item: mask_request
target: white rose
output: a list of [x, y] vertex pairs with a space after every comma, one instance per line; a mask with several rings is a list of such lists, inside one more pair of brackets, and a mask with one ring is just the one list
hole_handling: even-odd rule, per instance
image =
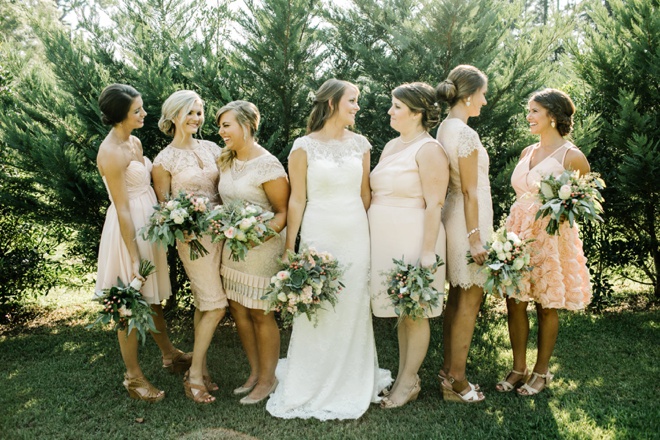
[[249, 218], [245, 218], [240, 222], [239, 227], [241, 230], [245, 230], [249, 229], [252, 224], [252, 223]]
[[497, 257], [500, 261], [504, 261], [506, 260], [506, 256], [504, 252], [497, 252]]
[[540, 185], [540, 189], [542, 193], [547, 199], [551, 199], [554, 198], [554, 194], [552, 188], [548, 183], [542, 182]]
[[245, 209], [246, 213], [252, 214], [256, 214], [260, 211], [259, 210], [256, 206], [252, 205], [250, 205]]
[[561, 200], [566, 200], [570, 198], [571, 196], [571, 186], [569, 185], [563, 185], [559, 190], [558, 195]]
[[247, 237], [245, 233], [244, 232], [239, 230], [236, 234], [235, 237], [236, 240], [241, 241], [247, 241]]
[[517, 234], [516, 234], [512, 232], [507, 232], [507, 240], [508, 240], [512, 242], [516, 245], [520, 245], [521, 243], [521, 241]]
[[513, 246], [512, 246], [511, 242], [507, 241], [503, 244], [503, 249], [505, 252], [509, 252], [511, 251]]
[[512, 265], [515, 270], [521, 270], [524, 265], [524, 259], [522, 258], [518, 258], [514, 260], [513, 265]]
[[130, 283], [130, 287], [138, 291], [140, 291], [140, 290], [142, 286], [142, 281], [137, 278], [134, 278]]
[[175, 224], [182, 224], [187, 216], [189, 215], [185, 209], [179, 208], [171, 212], [171, 217]]
[[280, 292], [277, 297], [277, 299], [281, 302], [286, 302], [288, 299], [286, 293], [282, 292]]
[[178, 202], [174, 201], [175, 200], [171, 200], [166, 203], [166, 208], [170, 210], [173, 210], [178, 207]]
[[132, 312], [129, 308], [128, 310], [125, 305], [122, 305], [118, 310], [119, 314], [124, 317], [128, 316], [132, 316]]
[[290, 273], [288, 271], [284, 270], [279, 272], [274, 276], [278, 279], [281, 280], [285, 280], [289, 278], [290, 277]]
[[491, 246], [491, 249], [498, 253], [502, 252], [503, 250], [503, 243], [499, 241], [495, 241]]

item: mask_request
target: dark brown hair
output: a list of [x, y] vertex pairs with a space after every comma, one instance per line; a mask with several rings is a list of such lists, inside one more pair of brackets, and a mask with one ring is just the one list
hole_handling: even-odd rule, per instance
[[529, 101], [535, 101], [548, 111], [549, 116], [555, 120], [556, 128], [561, 136], [566, 136], [572, 131], [573, 123], [573, 115], [575, 112], [575, 107], [570, 97], [565, 93], [559, 90], [550, 88], [547, 88], [540, 91], [536, 92], [531, 96]]
[[101, 113], [101, 119], [104, 124], [113, 126], [120, 123], [126, 118], [135, 99], [141, 95], [136, 89], [128, 85], [122, 84], [113, 84], [104, 88], [99, 97], [98, 102]]
[[432, 86], [422, 82], [415, 82], [400, 85], [392, 91], [392, 96], [404, 103], [413, 112], [422, 114], [421, 124], [427, 132], [436, 126], [440, 120], [440, 109], [436, 102], [435, 92]]
[[451, 71], [446, 79], [437, 85], [436, 90], [436, 94], [437, 100], [448, 104], [451, 109], [459, 100], [466, 98], [472, 95], [480, 89], [487, 85], [488, 81], [487, 76], [481, 71], [475, 67], [470, 65], [459, 65]]

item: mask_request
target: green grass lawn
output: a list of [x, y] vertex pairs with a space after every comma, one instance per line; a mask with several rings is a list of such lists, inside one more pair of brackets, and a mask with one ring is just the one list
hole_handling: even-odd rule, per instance
[[[511, 359], [504, 313], [494, 309], [480, 317], [468, 365], [468, 378], [481, 384], [487, 399], [480, 405], [464, 405], [443, 402], [435, 379], [442, 360], [441, 335], [442, 318], [432, 319], [432, 339], [429, 353], [421, 369], [422, 391], [418, 400], [399, 409], [382, 410], [374, 404], [361, 419], [353, 421], [279, 420], [268, 415], [263, 404], [245, 408], [230, 391], [243, 382], [249, 370], [235, 329], [229, 321], [218, 329], [208, 356], [212, 375], [221, 388], [213, 405], [197, 405], [185, 398], [180, 375], [171, 375], [162, 369], [158, 348], [150, 339], [141, 351], [141, 364], [148, 379], [168, 393], [164, 401], [153, 404], [131, 400], [122, 385], [123, 370], [115, 333], [104, 329], [85, 330], [99, 306], [88, 302], [89, 292], [52, 294], [31, 305], [31, 319], [20, 325], [0, 327], [0, 439], [124, 439], [243, 439], [474, 439], [521, 438], [635, 439], [658, 438], [659, 396], [660, 312], [656, 307], [646, 311], [625, 310], [598, 315], [562, 312], [558, 344], [550, 367], [556, 378], [547, 390], [532, 399], [497, 393], [493, 386], [510, 368]], [[396, 370], [397, 353], [394, 320], [374, 320], [380, 367]], [[171, 324], [171, 336], [179, 348], [191, 350], [193, 333], [188, 320]], [[285, 354], [290, 332], [284, 331], [282, 349]], [[530, 360], [536, 351], [530, 346]]]

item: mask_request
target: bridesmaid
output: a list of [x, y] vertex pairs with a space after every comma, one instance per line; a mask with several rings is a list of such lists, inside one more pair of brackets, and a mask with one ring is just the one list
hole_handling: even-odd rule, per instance
[[[160, 152], [154, 161], [152, 175], [158, 200], [162, 202], [172, 195], [176, 195], [182, 190], [209, 198], [211, 205], [217, 205], [220, 201], [217, 193], [218, 173], [216, 161], [220, 154], [220, 148], [213, 142], [193, 138], [204, 122], [203, 101], [194, 91], [182, 90], [172, 94], [163, 104], [159, 127], [163, 133], [174, 138], [172, 142]], [[220, 243], [211, 243], [209, 236], [198, 238], [210, 254], [192, 261], [189, 256], [189, 245], [182, 242], [177, 242], [177, 250], [190, 282], [196, 308], [194, 320], [195, 330], [195, 338], [192, 363], [184, 378], [184, 388], [186, 396], [198, 403], [211, 403], [216, 399], [208, 392], [219, 389], [212, 381], [207, 368], [207, 351], [218, 323], [224, 316], [227, 305], [227, 298], [220, 280], [220, 265], [222, 249]]]
[[[280, 333], [273, 312], [265, 314], [267, 303], [261, 299], [270, 283], [271, 277], [279, 271], [278, 259], [284, 251], [284, 241], [279, 234], [259, 246], [249, 250], [244, 261], [232, 261], [229, 248], [225, 246], [222, 259], [221, 273], [224, 287], [229, 299], [230, 312], [234, 318], [251, 370], [250, 375], [242, 386], [234, 390], [234, 394], [251, 393], [239, 400], [241, 404], [257, 404], [270, 395], [277, 385], [275, 370], [278, 361], [280, 348]], [[260, 115], [256, 105], [245, 101], [234, 101], [227, 104], [216, 113], [216, 122], [219, 127], [219, 133], [225, 143], [225, 147], [219, 159], [220, 177], [218, 191], [223, 203], [239, 200], [247, 201], [275, 214], [269, 225], [277, 232], [282, 232], [286, 224], [287, 207], [290, 190], [287, 175], [279, 160], [256, 142], [255, 137], [259, 124]]]
[[[443, 211], [443, 220], [447, 234], [447, 276], [450, 286], [443, 325], [444, 353], [444, 363], [439, 375], [444, 399], [466, 403], [475, 403], [485, 399], [478, 386], [468, 383], [465, 372], [467, 359], [477, 316], [483, 296], [483, 287], [486, 277], [480, 270], [486, 256], [484, 246], [492, 230], [493, 213], [488, 175], [489, 157], [476, 132], [466, 124], [469, 118], [479, 116], [481, 108], [486, 104], [487, 78], [483, 72], [470, 65], [459, 65], [451, 71], [447, 79], [441, 82], [436, 89], [438, 100], [447, 103], [450, 108], [447, 116], [438, 129], [437, 138], [445, 148], [450, 160], [450, 181], [447, 199]], [[468, 264], [466, 258], [469, 251], [477, 264]]]
[[[153, 164], [144, 156], [140, 140], [131, 134], [132, 130], [143, 127], [146, 114], [141, 96], [132, 86], [114, 83], [104, 89], [99, 98], [102, 122], [113, 127], [100, 145], [97, 157], [97, 166], [110, 197], [111, 203], [107, 211], [99, 249], [98, 270], [95, 292], [100, 295], [102, 290], [114, 286], [118, 277], [126, 285], [135, 277], [144, 281], [138, 274], [140, 259], [148, 259], [159, 269], [144, 282], [141, 293], [156, 314], [152, 316], [158, 333], [151, 333], [162, 353], [164, 367], [169, 369], [190, 363], [190, 356], [174, 348], [168, 335], [161, 302], [172, 294], [167, 269], [167, 262], [165, 250], [152, 243], [143, 240], [137, 231], [148, 222], [157, 200], [151, 185], [150, 171]], [[126, 367], [123, 384], [132, 398], [148, 401], [158, 401], [165, 397], [165, 393], [157, 389], [145, 378], [138, 362], [138, 348], [137, 331], [128, 332], [120, 330], [118, 336], [121, 354]]]
[[[390, 124], [401, 135], [385, 145], [379, 162], [370, 175], [372, 202], [368, 213], [371, 238], [371, 285], [372, 311], [375, 316], [389, 318], [397, 316], [386, 292], [384, 272], [391, 270], [393, 258], [404, 258], [405, 262], [430, 267], [436, 260], [436, 254], [445, 260], [445, 232], [441, 220], [441, 210], [445, 199], [449, 177], [449, 162], [444, 148], [427, 133], [439, 122], [440, 111], [435, 102], [435, 90], [427, 84], [418, 82], [399, 86], [392, 91], [392, 105], [389, 110]], [[416, 398], [421, 389], [418, 371], [427, 353], [430, 336], [429, 322], [427, 318], [415, 320], [406, 318], [398, 324], [399, 356], [399, 368], [396, 380], [388, 395], [381, 402], [381, 408], [399, 407]], [[434, 287], [440, 292], [444, 292], [445, 266], [440, 266], [435, 274]], [[428, 312], [428, 318], [439, 316], [443, 310], [441, 305]]]
[[[508, 392], [522, 384], [517, 391], [519, 395], [528, 396], [537, 394], [549, 384], [553, 377], [549, 370], [549, 362], [556, 343], [559, 324], [557, 309], [579, 310], [584, 308], [591, 302], [591, 285], [577, 225], [571, 227], [567, 221], [560, 224], [559, 235], [548, 235], [545, 230], [549, 219], [544, 218], [534, 221], [539, 205], [535, 198], [540, 180], [550, 174], [558, 176], [566, 170], [576, 170], [583, 174], [590, 172], [590, 166], [585, 156], [575, 145], [563, 138], [571, 133], [575, 108], [569, 96], [559, 90], [546, 89], [532, 95], [529, 101], [527, 118], [531, 133], [539, 136], [539, 142], [524, 149], [519, 162], [513, 172], [511, 181], [517, 195], [506, 224], [507, 229], [518, 234], [521, 239], [533, 238], [530, 247], [532, 270], [520, 294], [507, 300], [509, 334], [513, 352], [513, 367], [504, 380], [495, 385], [499, 392]], [[529, 301], [535, 302], [538, 317], [537, 360], [530, 378], [526, 364], [526, 349], [529, 333], [529, 322], [526, 310]]]

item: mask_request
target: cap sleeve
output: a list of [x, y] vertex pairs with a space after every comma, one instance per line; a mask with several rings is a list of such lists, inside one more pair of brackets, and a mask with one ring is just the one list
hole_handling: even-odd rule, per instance
[[283, 177], [288, 178], [287, 174], [283, 166], [278, 159], [271, 154], [267, 154], [265, 158], [258, 163], [256, 177], [256, 185], [261, 185], [264, 183]]
[[215, 161], [217, 161], [220, 156], [222, 149], [215, 143], [211, 141], [205, 140], [203, 142], [208, 151], [211, 153]]
[[457, 153], [459, 158], [463, 158], [467, 157], [474, 151], [482, 147], [478, 134], [474, 130], [467, 126], [460, 129], [458, 138], [458, 142]]
[[372, 146], [369, 141], [365, 136], [361, 135], [357, 135], [358, 139], [358, 144], [360, 148], [361, 153], [363, 154], [372, 149]]
[[153, 161], [153, 166], [161, 166], [165, 170], [170, 173], [173, 165], [172, 154], [171, 148], [169, 146], [164, 149], [160, 151]]
[[306, 136], [304, 136], [294, 140], [293, 144], [288, 157], [290, 158], [291, 154], [295, 151], [301, 149], [306, 152], [307, 152], [308, 143], [307, 140]]

